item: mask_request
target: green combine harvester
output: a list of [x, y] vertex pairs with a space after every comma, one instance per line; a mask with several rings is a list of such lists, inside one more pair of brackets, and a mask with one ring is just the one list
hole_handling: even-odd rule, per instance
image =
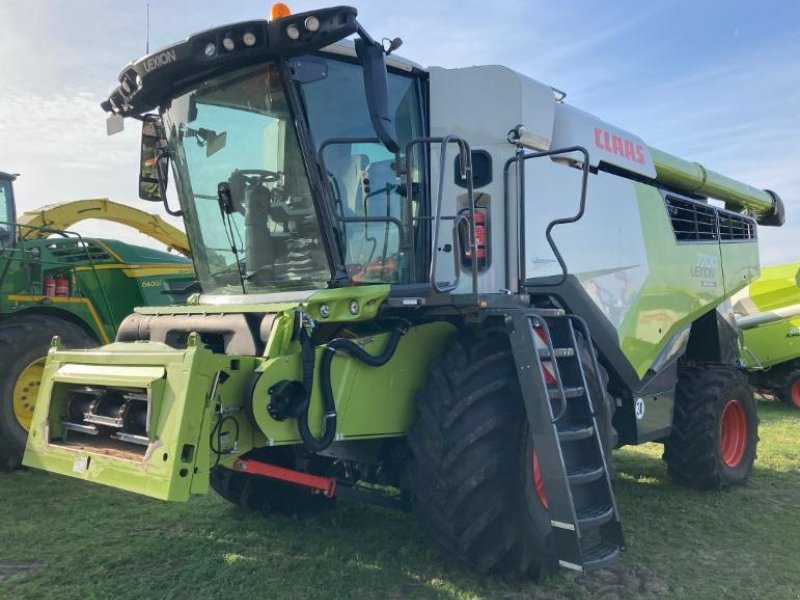
[[743, 360], [750, 373], [751, 383], [761, 393], [778, 398], [791, 406], [800, 409], [800, 263], [792, 263], [764, 268], [759, 279], [734, 297], [734, 310], [737, 314], [737, 325], [742, 329], [745, 349]]
[[56, 341], [47, 363], [25, 455], [26, 465], [164, 500], [183, 501], [212, 489], [233, 504], [266, 513], [311, 511], [343, 496], [411, 510], [446, 551], [481, 573], [540, 575], [558, 566], [583, 572], [615, 561], [625, 544], [611, 480], [610, 450], [624, 445], [660, 442], [670, 474], [697, 487], [718, 488], [744, 483], [751, 473], [758, 439], [756, 405], [740, 359], [739, 337], [728, 304], [732, 295], [759, 277], [757, 225], [781, 226], [784, 208], [776, 193], [759, 190], [650, 147], [639, 137], [568, 105], [559, 91], [505, 67], [427, 68], [395, 56], [400, 38], [377, 41], [358, 23], [356, 9], [342, 6], [295, 14], [277, 4], [271, 17], [212, 28], [128, 64], [104, 106], [116, 127], [124, 116], [142, 120], [141, 197], [166, 203], [168, 162], [172, 165], [180, 208], [191, 245], [200, 290], [184, 306], [139, 308], [119, 326], [115, 341], [97, 350], [68, 350]]
[[0, 470], [17, 467], [21, 461], [45, 362], [52, 338], [55, 334], [70, 348], [88, 348], [107, 343], [115, 337], [118, 325], [136, 306], [169, 304], [176, 298], [166, 293], [172, 285], [178, 290], [194, 282], [193, 266], [188, 258], [112, 240], [83, 238], [66, 230], [83, 219], [98, 219], [128, 225], [187, 256], [190, 252], [185, 234], [154, 215], [104, 199], [89, 199], [51, 205], [17, 216], [13, 191], [14, 174], [0, 173]]

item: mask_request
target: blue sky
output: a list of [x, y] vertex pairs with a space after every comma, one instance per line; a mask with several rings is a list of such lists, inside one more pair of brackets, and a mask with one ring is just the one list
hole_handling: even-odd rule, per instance
[[[501, 63], [567, 92], [568, 102], [641, 136], [647, 143], [759, 187], [776, 190], [786, 202], [788, 223], [783, 229], [761, 228], [762, 260], [766, 264], [800, 259], [800, 157], [800, 2], [793, 0], [728, 1], [666, 0], [657, 2], [577, 0], [566, 2], [524, 1], [495, 2], [379, 1], [358, 4], [361, 21], [374, 36], [400, 36], [406, 41], [398, 53], [424, 65], [455, 66]], [[124, 133], [108, 139], [99, 103], [112, 88], [123, 65], [145, 52], [145, 0], [2, 0], [0, 13], [5, 32], [0, 37], [0, 170], [23, 173], [17, 184], [17, 198], [23, 210], [66, 199], [106, 196], [154, 209], [136, 199], [138, 135], [135, 123]], [[270, 3], [251, 1], [174, 0], [150, 3], [150, 45], [153, 50], [202, 29], [234, 21], [267, 16]], [[86, 233], [142, 240], [128, 231], [90, 223], [83, 228]], [[288, 2], [296, 13], [323, 5], [311, 1]]]

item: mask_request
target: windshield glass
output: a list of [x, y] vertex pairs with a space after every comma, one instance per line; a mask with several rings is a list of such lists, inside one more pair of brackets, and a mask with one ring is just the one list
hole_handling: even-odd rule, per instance
[[13, 238], [13, 208], [12, 185], [11, 181], [4, 179], [0, 179], [0, 250], [9, 246]]
[[276, 65], [270, 64], [239, 71], [209, 80], [197, 89], [174, 99], [163, 116], [187, 230], [191, 239], [199, 281], [205, 293], [236, 294], [324, 288], [331, 277], [304, 162], [299, 146], [280, 71]]
[[[418, 204], [409, 200], [404, 193], [405, 182], [397, 180], [394, 165], [396, 157], [379, 142], [349, 141], [330, 142], [335, 139], [375, 138], [367, 106], [361, 66], [356, 63], [316, 56], [294, 58], [290, 63], [306, 110], [312, 140], [318, 152], [322, 149], [322, 157], [336, 206], [337, 230], [345, 255], [345, 263], [352, 280], [364, 283], [410, 283], [411, 254], [408, 247], [402, 247], [401, 228], [408, 242]], [[411, 139], [424, 136], [417, 78], [391, 71], [388, 76], [390, 113], [393, 118], [400, 147], [403, 152]], [[412, 166], [415, 172], [414, 180], [419, 182], [421, 169], [418, 163]]]

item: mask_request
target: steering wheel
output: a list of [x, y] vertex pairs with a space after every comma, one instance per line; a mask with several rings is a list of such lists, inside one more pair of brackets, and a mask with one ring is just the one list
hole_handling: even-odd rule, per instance
[[242, 169], [240, 170], [236, 170], [232, 173], [231, 178], [238, 176], [242, 176], [248, 179], [252, 178], [256, 179], [255, 183], [272, 183], [280, 180], [282, 176], [282, 173], [263, 169]]

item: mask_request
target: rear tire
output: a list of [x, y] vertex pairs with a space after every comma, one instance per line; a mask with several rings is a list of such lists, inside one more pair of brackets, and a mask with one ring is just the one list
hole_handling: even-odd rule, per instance
[[682, 370], [676, 391], [673, 431], [665, 443], [663, 458], [667, 463], [669, 473], [677, 479], [699, 488], [718, 489], [743, 484], [750, 476], [755, 458], [758, 440], [758, 426], [757, 409], [751, 388], [745, 374], [733, 367], [689, 367]]
[[53, 336], [58, 335], [64, 345], [70, 348], [89, 348], [97, 345], [97, 341], [78, 325], [50, 315], [12, 316], [0, 324], [0, 470], [10, 470], [20, 465], [27, 439], [27, 433], [40, 382], [40, 361], [46, 358]]
[[800, 370], [796, 370], [789, 373], [784, 383], [784, 384], [781, 396], [781, 400], [788, 405], [800, 410]]

